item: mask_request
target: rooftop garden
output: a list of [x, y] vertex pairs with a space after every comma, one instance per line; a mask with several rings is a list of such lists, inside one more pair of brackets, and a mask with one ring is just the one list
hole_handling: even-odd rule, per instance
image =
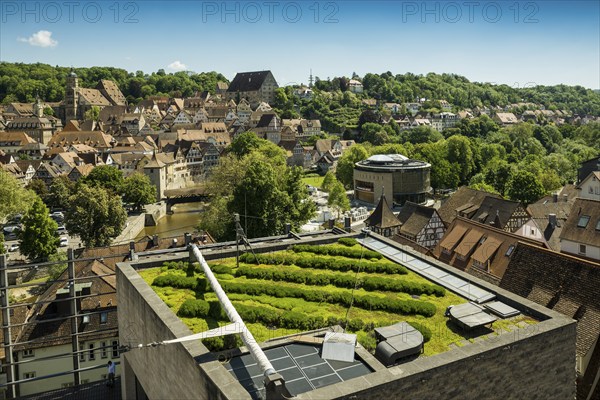
[[[368, 350], [374, 351], [376, 344], [373, 328], [406, 321], [424, 334], [426, 342], [423, 355], [437, 354], [472, 341], [472, 336], [447, 323], [444, 313], [448, 306], [462, 304], [466, 300], [423, 278], [400, 265], [387, 260], [381, 254], [365, 249], [354, 240], [345, 238], [332, 245], [295, 245], [284, 251], [259, 254], [245, 253], [240, 256], [239, 268], [233, 258], [209, 262], [211, 269], [248, 327], [259, 342], [282, 336], [333, 325], [345, 326], [346, 330], [357, 334], [359, 342]], [[140, 271], [142, 277], [194, 333], [200, 332], [230, 323], [197, 263], [177, 262], [165, 263], [162, 267]], [[230, 336], [207, 339], [202, 342], [211, 350], [222, 350], [242, 346], [241, 340], [235, 334]], [[499, 330], [508, 331], [518, 323], [535, 323], [527, 317], [521, 316], [512, 319], [494, 322], [494, 336]]]

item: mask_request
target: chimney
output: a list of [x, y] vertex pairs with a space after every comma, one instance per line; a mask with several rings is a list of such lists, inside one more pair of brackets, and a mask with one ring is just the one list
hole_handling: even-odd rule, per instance
[[558, 202], [558, 192], [557, 194], [556, 192], [552, 194], [553, 198], [553, 202], [556, 203]]
[[159, 240], [158, 235], [153, 235], [152, 239], [152, 243], [153, 247], [157, 247], [159, 244]]
[[190, 245], [192, 241], [192, 236], [191, 234], [186, 232], [184, 235], [185, 243], [185, 245], [186, 247]]
[[557, 223], [557, 219], [556, 214], [548, 214], [548, 221], [549, 223], [553, 228], [556, 227]]
[[285, 225], [284, 232], [285, 235], [289, 235], [291, 231], [291, 225], [290, 223], [286, 223]]
[[351, 218], [350, 216], [346, 216], [344, 219], [344, 229], [346, 232], [350, 232], [351, 230]]
[[333, 229], [335, 225], [335, 220], [334, 218], [330, 218], [328, 222], [328, 225], [329, 229]]
[[564, 202], [568, 202], [568, 194], [564, 194], [562, 195]]

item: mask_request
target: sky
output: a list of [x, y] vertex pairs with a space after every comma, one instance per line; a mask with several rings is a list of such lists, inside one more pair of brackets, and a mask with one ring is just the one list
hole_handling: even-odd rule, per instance
[[18, 1], [0, 0], [0, 61], [32, 63], [36, 62], [73, 67], [110, 66], [149, 73], [162, 68], [168, 72], [187, 70], [197, 72], [218, 71], [231, 80], [236, 72], [270, 69], [280, 85], [307, 83], [310, 72], [321, 79], [390, 71], [394, 74], [456, 73], [472, 81], [508, 84], [514, 87], [563, 84], [600, 89], [600, 1], [368, 1], [186, 1]]

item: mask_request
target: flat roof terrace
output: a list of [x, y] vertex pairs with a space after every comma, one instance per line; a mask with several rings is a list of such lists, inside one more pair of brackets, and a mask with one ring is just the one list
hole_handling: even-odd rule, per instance
[[[306, 331], [304, 327], [284, 328], [284, 319], [303, 310], [305, 314], [318, 317], [326, 324], [332, 315], [343, 315], [347, 307], [342, 304], [308, 301], [302, 291], [295, 292], [301, 284], [279, 281], [267, 274], [275, 270], [303, 273], [309, 279], [314, 269], [282, 264], [281, 258], [275, 269], [267, 263], [254, 263], [245, 258], [242, 273], [233, 268], [230, 259], [212, 260], [213, 270], [244, 320], [244, 309], [257, 313], [260, 307], [285, 318], [278, 320], [278, 325], [255, 321], [246, 324], [271, 357], [267, 357], [286, 374], [285, 380], [290, 382], [290, 392], [300, 398], [339, 398], [351, 395], [379, 398], [381, 394], [371, 396], [368, 388], [387, 388], [386, 382], [402, 380], [406, 395], [410, 395], [413, 380], [426, 371], [453, 363], [459, 376], [460, 365], [478, 365], [480, 376], [486, 376], [489, 361], [493, 358], [499, 365], [515, 356], [522, 365], [534, 360], [525, 343], [541, 340], [556, 344], [563, 361], [569, 359], [569, 337], [574, 331], [571, 320], [526, 300], [461, 273], [377, 235], [372, 235], [367, 241], [371, 247], [378, 242], [390, 247], [376, 251], [389, 259], [399, 251], [406, 255], [402, 265], [409, 269], [411, 282], [432, 285], [431, 281], [418, 276], [419, 272], [430, 268], [436, 284], [453, 283], [442, 297], [424, 293], [416, 294], [375, 290], [368, 293], [363, 287], [356, 291], [356, 299], [370, 296], [382, 299], [411, 300], [434, 304], [436, 309], [434, 316], [415, 315], [361, 308], [361, 304], [354, 304], [354, 319], [362, 321], [362, 326], [354, 327], [362, 345], [357, 347], [357, 363], [349, 365], [333, 365], [319, 357], [320, 344], [300, 343], [288, 337], [283, 343], [274, 338]], [[135, 263], [118, 268], [127, 292], [145, 293], [143, 298], [151, 301], [153, 314], [161, 317], [152, 319], [146, 312], [142, 323], [151, 329], [142, 333], [146, 338], [140, 342], [149, 342], [187, 335], [226, 323], [218, 319], [175, 317], [180, 305], [175, 303], [179, 295], [196, 296], [196, 292], [170, 288], [149, 287], [160, 274], [178, 272], [168, 268], [141, 271], [145, 281], [131, 268]], [[260, 385], [262, 378], [244, 348], [211, 352], [199, 342], [180, 344], [204, 372], [217, 386], [224, 398], [244, 398], [243, 392], [250, 398], [260, 398], [264, 392]], [[425, 344], [425, 352], [416, 358], [403, 360], [396, 366], [385, 368], [366, 348], [373, 352], [376, 342], [372, 329], [378, 326], [388, 326], [401, 321], [423, 325], [431, 331], [431, 340]], [[444, 316], [446, 306], [465, 303], [469, 301], [486, 303], [493, 300], [518, 310], [521, 314], [494, 322], [493, 329], [484, 328], [466, 332]], [[145, 363], [152, 363], [155, 358], [141, 357], [133, 351], [126, 354], [144, 390], [160, 390], [154, 379], [137, 375], [146, 373]], [[276, 297], [271, 293], [255, 293], [254, 282], [263, 287], [288, 287], [295, 296]], [[258, 255], [274, 259], [284, 254], [291, 255], [292, 251], [274, 252], [257, 244]], [[365, 277], [380, 277], [392, 281], [406, 276], [365, 271]], [[313, 290], [340, 293], [351, 290], [328, 284]], [[188, 261], [188, 253], [170, 254], [169, 260]], [[501, 350], [507, 346], [522, 350], [507, 357]], [[313, 275], [345, 275], [339, 271], [320, 270]], [[313, 237], [297, 244], [319, 245], [319, 238]], [[134, 311], [140, 304], [125, 301], [125, 307]], [[240, 291], [236, 285], [243, 281], [251, 291]], [[203, 300], [212, 303], [211, 293], [203, 292]], [[150, 264], [156, 261], [140, 259], [139, 267]], [[339, 256], [313, 254], [314, 258], [322, 257], [334, 259]], [[562, 342], [548, 338], [556, 332]], [[568, 385], [563, 382], [563, 393], [570, 393]], [[538, 354], [544, 357], [546, 347], [545, 343]], [[138, 313], [126, 311], [135, 320]], [[516, 386], [513, 395], [523, 395]], [[529, 355], [526, 360], [519, 358], [520, 353]], [[258, 280], [258, 273], [268, 273]], [[470, 364], [475, 358], [483, 361]], [[447, 276], [445, 281], [438, 280], [442, 276]], [[186, 392], [178, 392], [184, 399]], [[382, 263], [387, 260], [380, 258], [377, 262]], [[515, 371], [522, 367], [512, 366]], [[470, 288], [466, 290], [463, 280]]]

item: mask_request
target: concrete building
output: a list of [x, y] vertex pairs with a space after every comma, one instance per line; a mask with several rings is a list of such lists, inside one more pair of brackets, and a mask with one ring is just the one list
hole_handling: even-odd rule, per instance
[[369, 204], [375, 204], [383, 193], [395, 203], [402, 204], [407, 201], [411, 201], [415, 203], [424, 203], [426, 194], [431, 191], [430, 180], [430, 164], [422, 161], [409, 159], [401, 154], [394, 154], [390, 155], [375, 155], [356, 164], [354, 170], [354, 190], [356, 199]]
[[[515, 398], [573, 399], [575, 395], [575, 356], [576, 322], [570, 318], [454, 269], [429, 257], [424, 256], [381, 236], [372, 233], [360, 239], [365, 247], [379, 252], [394, 262], [401, 262], [414, 271], [476, 302], [484, 303], [496, 300], [520, 313], [525, 313], [537, 322], [532, 325], [524, 324], [511, 333], [478, 338], [454, 349], [430, 356], [402, 360], [398, 365], [386, 367], [358, 344], [353, 361], [344, 372], [336, 370], [336, 366], [321, 357], [322, 336], [328, 329], [274, 339], [260, 345], [285, 380], [285, 386], [296, 399], [322, 399], [441, 398], [478, 398], [482, 399]], [[131, 350], [122, 355], [122, 397], [129, 399], [251, 399], [263, 395], [261, 370], [243, 348], [213, 354], [198, 340], [179, 342], [167, 345], [137, 349], [137, 344], [181, 338], [192, 333], [137, 273], [136, 269], [162, 265], [166, 261], [188, 261], [191, 253], [173, 251], [166, 254], [141, 256], [137, 261], [119, 263], [117, 271], [117, 290], [119, 294], [119, 322], [139, 329], [120, 330], [120, 343], [131, 345]], [[297, 239], [279, 236], [279, 243], [255, 243], [255, 252], [270, 252], [285, 248]], [[235, 253], [216, 246], [201, 250], [209, 257], [228, 257]], [[316, 244], [332, 240], [325, 238], [312, 238], [299, 241]], [[267, 398], [283, 398], [271, 395], [267, 387]], [[329, 375], [319, 377], [318, 369]], [[299, 374], [294, 379], [291, 372]]]

